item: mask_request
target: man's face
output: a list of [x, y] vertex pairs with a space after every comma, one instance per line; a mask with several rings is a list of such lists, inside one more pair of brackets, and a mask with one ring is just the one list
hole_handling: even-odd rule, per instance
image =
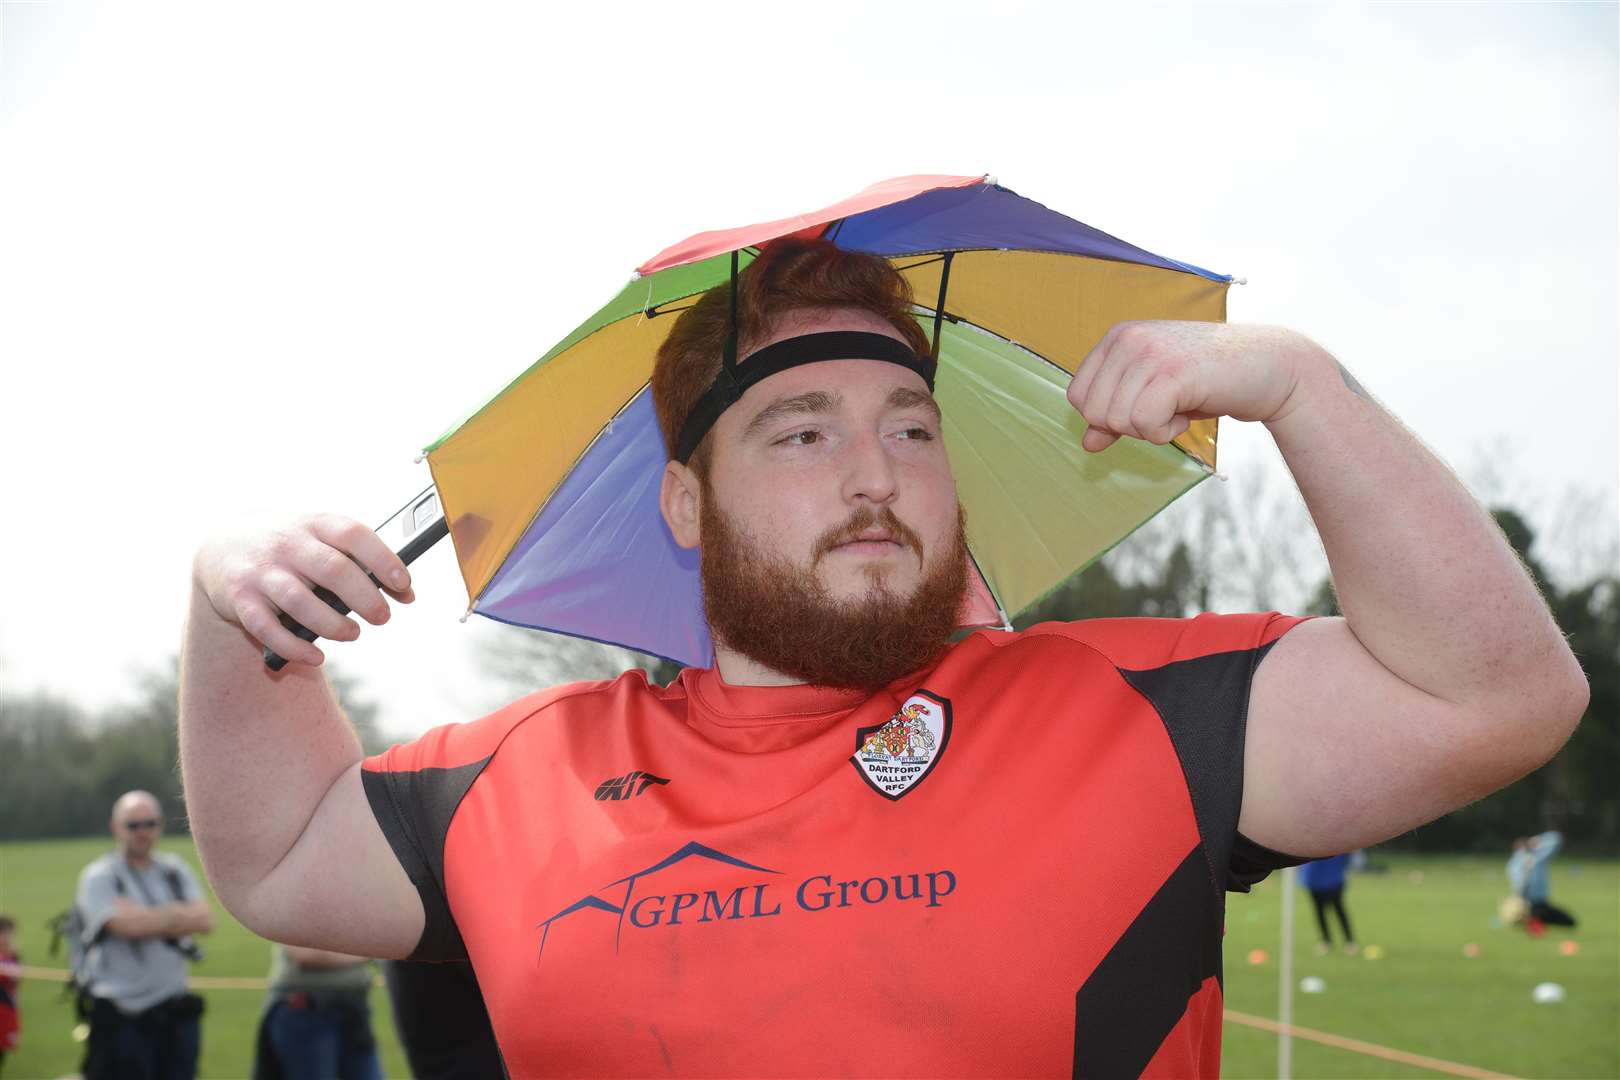
[[161, 814], [157, 805], [148, 798], [124, 798], [115, 805], [112, 821], [112, 831], [119, 849], [128, 857], [144, 858], [150, 854], [161, 836], [163, 826]]
[[[960, 512], [933, 399], [921, 377], [893, 363], [855, 359], [818, 362], [790, 369], [753, 386], [714, 426], [703, 487], [701, 545], [707, 613], [717, 636], [733, 648], [778, 671], [818, 683], [876, 688], [926, 663], [956, 624], [966, 583], [966, 559]], [[790, 336], [829, 330], [862, 330], [900, 337], [883, 320], [863, 312], [824, 312], [791, 317], [755, 349]]]

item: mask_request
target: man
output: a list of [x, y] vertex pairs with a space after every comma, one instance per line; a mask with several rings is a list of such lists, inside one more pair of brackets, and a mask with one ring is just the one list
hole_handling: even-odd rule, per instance
[[267, 997], [259, 1031], [254, 1080], [381, 1080], [382, 1072], [371, 1024], [369, 998], [373, 972], [369, 958], [324, 950], [273, 944]]
[[[559, 688], [366, 761], [315, 667], [323, 654], [276, 623], [278, 608], [333, 641], [359, 632], [312, 596], [310, 582], [329, 587], [373, 624], [389, 613], [365, 566], [402, 602], [413, 598], [405, 569], [367, 528], [330, 516], [198, 552], [182, 673], [182, 757], [195, 831], [218, 894], [242, 921], [267, 936], [388, 957], [471, 958], [512, 1075], [1216, 1075], [1219, 1062], [1221, 929], [1225, 889], [1245, 889], [1273, 868], [1383, 840], [1499, 787], [1548, 759], [1569, 735], [1587, 700], [1583, 677], [1535, 590], [1491, 522], [1448, 472], [1311, 342], [1285, 329], [1141, 322], [1113, 328], [1081, 366], [1068, 393], [1089, 424], [1083, 450], [1097, 453], [1122, 436], [1168, 443], [1194, 417], [1224, 415], [1268, 424], [1320, 527], [1346, 617], [1305, 622], [1274, 615], [1048, 624], [1022, 633], [980, 632], [949, 645], [965, 589], [963, 523], [931, 388], [933, 369], [903, 281], [881, 261], [807, 241], [778, 241], [740, 276], [734, 327], [725, 288], [685, 310], [660, 352], [652, 386], [668, 451], [660, 505], [675, 540], [698, 550], [717, 663], [658, 689], [639, 676]], [[295, 662], [278, 678], [262, 670], [261, 642]], [[739, 358], [727, 393], [722, 358], [734, 332]]]
[[202, 999], [187, 992], [187, 962], [201, 955], [191, 936], [212, 932], [212, 911], [190, 867], [179, 857], [155, 851], [164, 827], [159, 800], [146, 791], [128, 791], [115, 802], [110, 823], [117, 850], [90, 863], [80, 875], [75, 901], [83, 926], [89, 992], [93, 1001], [83, 1074], [86, 1079], [184, 1080], [195, 1076], [199, 1051]]

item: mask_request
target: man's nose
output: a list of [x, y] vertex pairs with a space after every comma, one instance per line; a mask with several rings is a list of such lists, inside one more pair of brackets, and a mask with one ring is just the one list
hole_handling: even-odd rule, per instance
[[883, 504], [892, 500], [896, 494], [897, 480], [894, 462], [884, 441], [878, 432], [869, 432], [853, 440], [846, 453], [845, 474], [843, 494], [847, 502], [863, 497], [875, 503]]

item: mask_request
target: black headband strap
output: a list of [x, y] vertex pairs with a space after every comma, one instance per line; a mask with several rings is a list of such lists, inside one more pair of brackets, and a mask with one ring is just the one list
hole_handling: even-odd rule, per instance
[[721, 414], [738, 400], [748, 388], [773, 375], [803, 364], [840, 359], [876, 360], [896, 363], [917, 373], [932, 391], [936, 365], [934, 359], [920, 357], [905, 343], [883, 334], [851, 331], [829, 331], [788, 338], [754, 352], [743, 363], [733, 366], [724, 363], [715, 380], [693, 407], [681, 429], [674, 459], [684, 465]]

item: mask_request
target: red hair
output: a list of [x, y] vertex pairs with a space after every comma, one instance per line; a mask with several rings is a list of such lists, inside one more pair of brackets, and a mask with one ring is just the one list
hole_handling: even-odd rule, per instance
[[[753, 344], [769, 336], [786, 313], [808, 309], [859, 309], [876, 315], [893, 326], [919, 356], [929, 355], [930, 342], [912, 314], [913, 297], [908, 282], [882, 257], [843, 250], [824, 240], [789, 237], [767, 244], [757, 259], [737, 275], [738, 356], [745, 358]], [[722, 352], [731, 329], [729, 281], [702, 293], [696, 303], [681, 313], [657, 353], [651, 384], [658, 421], [668, 456], [673, 458], [680, 431], [696, 402], [710, 386], [722, 365]], [[687, 463], [701, 475], [705, 472], [709, 439], [705, 437]]]

